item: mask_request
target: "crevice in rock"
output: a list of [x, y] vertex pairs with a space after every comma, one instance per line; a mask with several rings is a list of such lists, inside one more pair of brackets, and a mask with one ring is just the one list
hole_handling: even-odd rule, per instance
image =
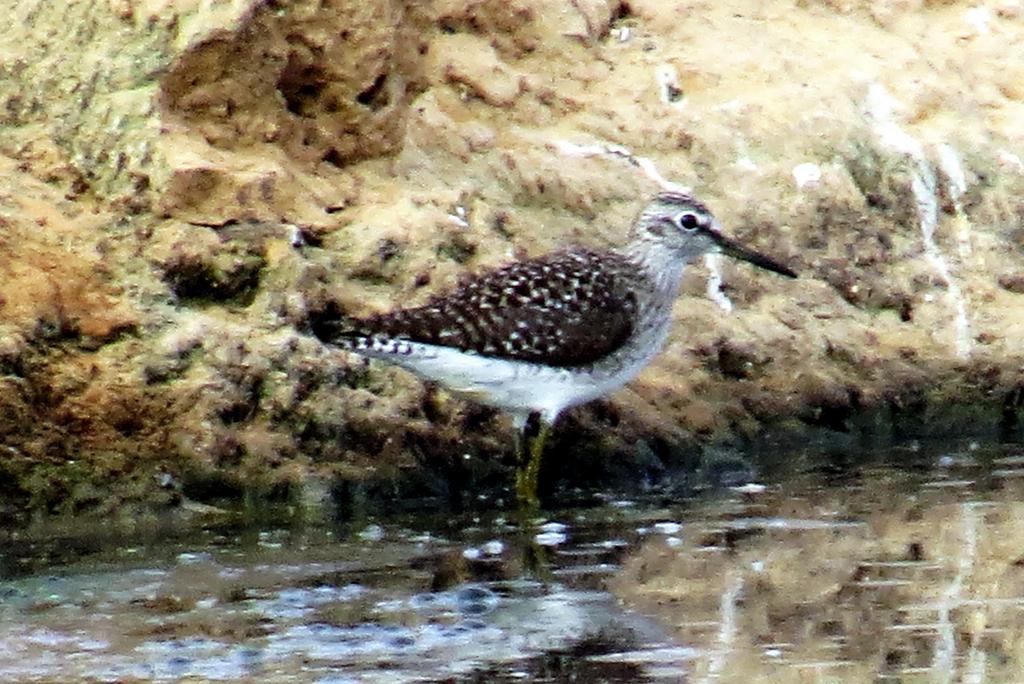
[[287, 110], [297, 116], [314, 119], [319, 109], [318, 104], [325, 87], [329, 81], [328, 77], [324, 69], [314, 64], [303, 64], [296, 53], [292, 52], [276, 83], [276, 87], [284, 99]]
[[372, 110], [378, 110], [390, 104], [390, 98], [386, 87], [388, 76], [385, 72], [378, 75], [370, 86], [359, 93], [356, 98], [357, 102], [368, 107]]

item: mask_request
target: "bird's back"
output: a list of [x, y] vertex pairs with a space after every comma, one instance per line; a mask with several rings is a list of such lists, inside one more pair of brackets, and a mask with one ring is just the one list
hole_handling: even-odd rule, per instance
[[560, 367], [586, 366], [598, 362], [622, 346], [633, 334], [637, 309], [635, 290], [636, 268], [619, 253], [573, 248], [488, 271], [463, 281], [453, 292], [433, 298], [423, 306], [396, 310], [351, 322], [351, 326], [334, 335], [334, 341], [357, 350], [361, 344], [380, 344], [381, 339], [408, 341], [448, 347], [475, 354]]

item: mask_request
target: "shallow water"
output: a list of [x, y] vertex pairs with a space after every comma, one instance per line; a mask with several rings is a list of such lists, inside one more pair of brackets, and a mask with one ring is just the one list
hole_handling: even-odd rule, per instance
[[604, 493], [599, 506], [551, 511], [523, 532], [499, 512], [461, 516], [425, 513], [329, 527], [245, 528], [215, 527], [73, 549], [65, 542], [21, 545], [0, 556], [0, 682], [77, 681], [483, 682], [862, 681], [1000, 681], [1024, 675], [1024, 531], [1024, 448], [964, 444], [860, 454], [794, 454], [784, 467], [732, 487], [712, 487], [685, 498], [666, 490], [630, 498]]

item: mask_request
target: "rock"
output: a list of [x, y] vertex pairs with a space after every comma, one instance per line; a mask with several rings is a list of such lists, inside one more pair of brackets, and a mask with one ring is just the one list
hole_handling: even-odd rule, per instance
[[451, 497], [491, 476], [511, 450], [507, 424], [455, 400], [437, 400], [412, 376], [324, 347], [305, 333], [322, 313], [360, 315], [426, 299], [473, 271], [571, 243], [619, 244], [638, 207], [666, 181], [696, 188], [731, 234], [782, 259], [802, 273], [790, 282], [726, 261], [716, 267], [733, 310], [727, 314], [708, 296], [703, 263], [685, 280], [668, 349], [628, 389], [566, 418], [565, 454], [611, 464], [638, 442], [655, 445], [659, 458], [699, 443], [818, 434], [1020, 427], [1022, 367], [1019, 262], [1024, 216], [1024, 139], [1016, 64], [1024, 63], [1019, 3], [1005, 2], [980, 15], [969, 2], [716, 3], [588, 0], [530, 0], [142, 2], [16, 0], [0, 20], [0, 222], [5, 249], [0, 257], [0, 430], [9, 449], [4, 517], [32, 510], [63, 512], [201, 503], [234, 497], [320, 500], [335, 477], [339, 492], [373, 491], [363, 480], [405, 477], [416, 496]]
[[522, 78], [502, 63], [494, 49], [481, 39], [466, 35], [450, 35], [434, 41], [430, 54], [440, 80], [464, 86], [468, 89], [467, 93], [480, 98], [489, 105], [504, 107], [513, 104], [523, 88]]
[[[5, 17], [9, 25], [0, 44], [0, 73], [6, 74], [0, 91], [9, 124], [45, 126], [81, 174], [83, 183], [105, 196], [145, 210], [155, 201], [160, 213], [209, 222], [229, 220], [240, 213], [252, 217], [303, 216], [308, 222], [320, 218], [331, 201], [329, 187], [311, 171], [320, 162], [336, 167], [394, 152], [400, 144], [410, 84], [415, 83], [418, 43], [399, 6], [388, 0], [369, 2], [292, 2], [286, 12], [257, 0], [213, 6], [203, 3], [123, 3], [117, 12], [101, 0], [58, 6], [32, 0], [20, 3]], [[66, 59], [69, 45], [79, 45], [81, 59]]]
[[1024, 274], [1020, 273], [1007, 273], [999, 276], [998, 281], [999, 286], [1008, 291], [1017, 294], [1024, 294]]

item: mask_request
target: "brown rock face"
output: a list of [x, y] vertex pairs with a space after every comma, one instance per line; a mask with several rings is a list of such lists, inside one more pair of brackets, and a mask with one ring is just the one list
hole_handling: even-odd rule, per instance
[[418, 54], [418, 40], [403, 20], [404, 11], [398, 3], [385, 0], [369, 2], [342, 1], [289, 3], [287, 9], [275, 3], [256, 3], [237, 31], [219, 35], [212, 33], [172, 60], [167, 74], [160, 79], [161, 102], [167, 124], [181, 126], [219, 150], [242, 150], [271, 142], [295, 160], [308, 163], [325, 161], [338, 167], [394, 152], [400, 145]]
[[169, 419], [169, 397], [154, 396], [130, 378], [132, 368], [106, 352], [112, 347], [126, 344], [139, 333], [142, 311], [124, 293], [121, 268], [105, 262], [101, 251], [106, 243], [98, 236], [115, 233], [116, 216], [87, 202], [68, 202], [46, 184], [28, 177], [5, 157], [0, 164], [5, 181], [0, 191], [0, 333], [0, 429], [4, 442], [4, 455], [0, 467], [0, 519], [31, 509], [42, 511], [110, 510], [150, 489], [149, 473], [131, 472], [133, 453], [151, 454], [162, 447], [161, 427]]
[[603, 463], [665, 458], [705, 442], [760, 439], [763, 434], [899, 436], [937, 430], [1017, 433], [1022, 403], [1024, 133], [1019, 68], [1024, 61], [1024, 30], [1012, 2], [982, 13], [965, 2], [811, 3], [497, 0], [229, 2], [141, 0], [16, 1], [0, 17], [0, 419], [8, 460], [7, 513], [115, 508], [122, 503], [261, 494], [292, 497], [313, 480], [348, 493], [360, 479], [415, 473], [416, 495], [458, 496], [482, 483], [505, 483], [500, 461], [510, 452], [507, 426], [488, 412], [447, 399], [407, 375], [324, 347], [305, 333], [310, 316], [328, 309], [362, 316], [400, 304], [420, 304], [474, 270], [570, 244], [620, 243], [637, 208], [666, 181], [694, 186], [733, 235], [795, 266], [802, 278], [785, 282], [731, 263], [717, 266], [723, 285], [707, 292], [705, 265], [695, 265], [676, 307], [676, 329], [664, 354], [630, 388], [566, 418], [551, 472], [577, 475], [589, 454]]

